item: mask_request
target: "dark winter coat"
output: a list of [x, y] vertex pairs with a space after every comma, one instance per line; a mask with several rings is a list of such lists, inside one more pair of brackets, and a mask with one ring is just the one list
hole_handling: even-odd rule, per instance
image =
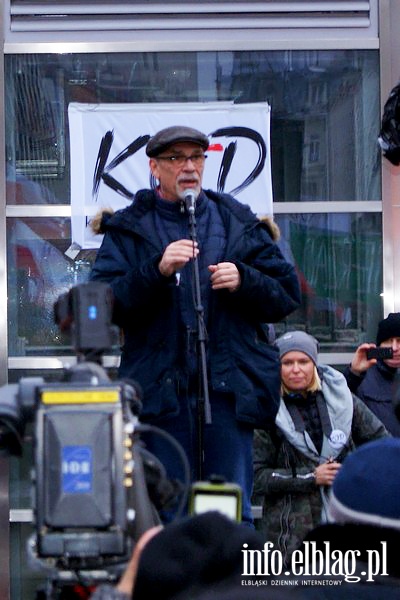
[[[316, 485], [313, 473], [318, 464], [328, 459], [311, 453], [306, 454], [290, 443], [281, 429], [274, 427], [269, 432], [256, 430], [254, 442], [254, 485], [253, 504], [263, 506], [263, 517], [255, 523], [257, 529], [282, 552], [284, 558], [290, 557], [292, 551], [297, 548], [306, 534], [321, 522], [323, 505], [327, 490]], [[356, 447], [368, 441], [390, 435], [377, 418], [356, 396], [352, 396], [346, 385], [343, 375], [337, 372], [338, 381], [335, 385], [343, 385], [343, 402], [353, 402], [349, 436], [342, 450], [336, 450], [335, 460], [339, 462]], [[331, 420], [332, 430], [337, 429]], [[330, 371], [335, 371], [329, 367], [323, 366]], [[288, 431], [286, 435], [290, 436], [292, 432]], [[314, 429], [318, 426], [314, 424]]]
[[[294, 269], [283, 257], [278, 247], [271, 238], [271, 231], [267, 225], [256, 218], [249, 208], [227, 195], [206, 191], [207, 201], [216, 203], [226, 232], [226, 240], [223, 261], [233, 262], [240, 272], [241, 285], [238, 291], [219, 290], [210, 292], [208, 303], [208, 345], [209, 385], [215, 390], [234, 394], [238, 419], [259, 427], [267, 426], [274, 418], [278, 407], [280, 382], [278, 352], [268, 342], [268, 329], [265, 323], [277, 322], [296, 309], [300, 301], [299, 285]], [[90, 277], [111, 283], [115, 299], [115, 319], [124, 332], [124, 345], [121, 359], [120, 376], [134, 378], [141, 384], [144, 394], [143, 419], [155, 420], [158, 416], [176, 415], [179, 411], [177, 394], [181, 375], [178, 368], [181, 342], [176, 325], [179, 321], [176, 279], [163, 277], [158, 268], [164, 248], [154, 220], [155, 192], [148, 190], [139, 191], [132, 205], [102, 220], [101, 230], [105, 235]]]
[[[322, 575], [322, 579], [339, 580], [343, 583], [339, 586], [330, 586], [328, 594], [326, 590], [322, 598], [329, 600], [342, 599], [351, 600], [373, 600], [384, 599], [391, 600], [400, 596], [400, 570], [398, 556], [398, 552], [400, 541], [400, 533], [399, 529], [361, 523], [328, 523], [319, 526], [306, 535], [305, 542], [314, 546], [316, 556], [325, 557], [327, 545], [332, 556], [345, 556], [353, 551], [355, 559], [348, 561], [347, 571], [351, 574], [346, 582], [344, 575], [333, 574], [326, 576]], [[307, 587], [305, 597], [320, 600], [321, 594], [316, 593], [312, 594], [311, 589]], [[325, 573], [327, 568], [323, 563], [316, 561], [317, 571]], [[313, 576], [300, 579], [304, 579], [321, 579]], [[386, 550], [383, 554], [382, 543], [386, 544]]]
[[400, 423], [394, 412], [393, 401], [397, 369], [388, 366], [382, 361], [378, 361], [377, 364], [369, 368], [363, 376], [358, 376], [351, 372], [350, 367], [347, 367], [344, 373], [350, 390], [357, 395], [382, 422], [388, 430], [393, 436], [400, 437]]

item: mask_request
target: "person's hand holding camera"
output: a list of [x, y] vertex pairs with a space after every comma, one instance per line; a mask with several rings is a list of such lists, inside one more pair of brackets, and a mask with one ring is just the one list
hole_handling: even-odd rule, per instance
[[373, 343], [362, 343], [357, 349], [352, 360], [350, 368], [352, 373], [359, 376], [369, 369], [373, 365], [377, 362], [375, 358], [369, 359], [367, 357], [367, 351], [377, 346]]

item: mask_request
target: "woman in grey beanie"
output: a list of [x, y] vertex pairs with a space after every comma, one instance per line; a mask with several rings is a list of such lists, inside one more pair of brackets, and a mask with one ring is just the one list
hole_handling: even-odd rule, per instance
[[324, 520], [328, 492], [340, 468], [343, 458], [357, 446], [374, 439], [390, 435], [373, 413], [356, 397], [351, 394], [343, 374], [329, 366], [318, 364], [319, 343], [314, 337], [300, 330], [286, 333], [275, 341], [281, 359], [281, 401], [274, 427], [267, 431], [259, 430], [255, 431], [254, 454], [254, 483], [253, 504], [263, 506], [263, 517], [256, 522], [256, 527], [263, 535], [265, 540], [271, 541], [282, 554], [285, 563], [289, 566], [291, 553], [299, 547], [306, 534]]

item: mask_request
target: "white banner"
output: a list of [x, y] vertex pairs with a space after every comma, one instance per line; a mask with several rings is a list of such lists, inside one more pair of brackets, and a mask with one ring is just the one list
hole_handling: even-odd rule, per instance
[[266, 103], [244, 104], [218, 102], [214, 103], [120, 104], [92, 104], [70, 103], [68, 110], [70, 135], [71, 179], [72, 241], [85, 249], [98, 248], [101, 242], [101, 236], [94, 236], [90, 228], [90, 220], [100, 209], [109, 207], [117, 210], [130, 204], [138, 190], [154, 186], [150, 173], [145, 147], [149, 138], [162, 128], [174, 125], [188, 125], [205, 133], [210, 140], [203, 180], [203, 188], [230, 193], [240, 201], [250, 206], [254, 212], [260, 215], [272, 214], [272, 189], [270, 151], [270, 106]]

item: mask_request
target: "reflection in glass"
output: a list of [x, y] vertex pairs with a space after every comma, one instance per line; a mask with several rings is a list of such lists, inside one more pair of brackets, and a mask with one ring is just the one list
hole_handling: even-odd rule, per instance
[[70, 235], [70, 219], [46, 218], [27, 218], [23, 219], [7, 219], [7, 244], [9, 296], [8, 307], [9, 337], [9, 356], [34, 355], [49, 352], [58, 354], [72, 351], [68, 342], [60, 333], [54, 321], [53, 306], [59, 295], [69, 290], [71, 286], [87, 281], [93, 257], [90, 253], [80, 253], [74, 261], [65, 254], [71, 243]]
[[[280, 245], [286, 257], [296, 265], [302, 288], [302, 306], [283, 323], [276, 326], [278, 332], [291, 327], [306, 328], [323, 343], [323, 351], [350, 352], [361, 342], [374, 340], [377, 323], [382, 317], [382, 269], [381, 214], [347, 214], [312, 214], [276, 215], [275, 219], [281, 230]], [[8, 219], [9, 334], [10, 356], [74, 353], [54, 323], [53, 308], [55, 300], [72, 286], [86, 281], [95, 255], [95, 251], [82, 252], [73, 261], [64, 253], [70, 244], [70, 225], [68, 219]]]
[[10, 556], [12, 557], [11, 564], [10, 593], [11, 600], [22, 600], [40, 598], [45, 593], [47, 578], [46, 574], [42, 571], [36, 569], [28, 558], [26, 548], [28, 540], [34, 531], [33, 525], [26, 523], [12, 523], [10, 527]]
[[299, 51], [265, 51], [158, 53], [21, 54], [5, 56], [6, 90], [7, 204], [70, 204], [68, 120], [67, 111], [69, 102], [98, 103], [135, 103], [231, 101], [236, 102], [269, 102], [272, 108], [271, 135], [274, 201], [323, 201], [380, 200], [380, 156], [376, 142], [379, 124], [379, 73], [378, 50], [341, 50]]
[[277, 215], [275, 218], [281, 230], [281, 248], [285, 255], [296, 267], [300, 281], [302, 293], [302, 307], [290, 316], [284, 324], [279, 324], [276, 329], [278, 333], [288, 329], [304, 328], [321, 342], [321, 351], [326, 352], [351, 352], [359, 344], [365, 341], [374, 341], [378, 322], [382, 317], [382, 260], [381, 215], [369, 213], [363, 214], [315, 214]]

